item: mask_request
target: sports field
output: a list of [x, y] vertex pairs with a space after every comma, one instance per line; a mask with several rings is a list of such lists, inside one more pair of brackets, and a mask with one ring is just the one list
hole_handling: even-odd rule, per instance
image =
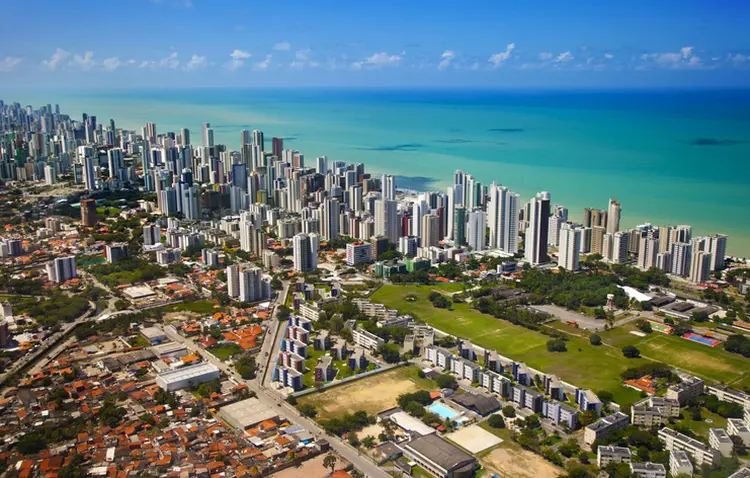
[[414, 366], [406, 366], [350, 382], [340, 386], [309, 394], [298, 399], [299, 404], [312, 404], [318, 412], [317, 418], [323, 420], [362, 410], [372, 415], [393, 407], [397, 405], [397, 397], [402, 394], [414, 392], [420, 390], [433, 390], [438, 387], [429, 379], [420, 379], [417, 375], [419, 369]]
[[[434, 308], [427, 298], [430, 292], [441, 287], [412, 285], [404, 286], [385, 285], [371, 296], [371, 300], [399, 310], [404, 313], [415, 314], [421, 320], [448, 334], [470, 339], [478, 345], [496, 350], [501, 354], [518, 361], [522, 361], [539, 370], [557, 375], [568, 382], [597, 391], [608, 390], [613, 393], [616, 402], [624, 405], [634, 403], [639, 397], [638, 392], [621, 385], [620, 373], [629, 367], [642, 363], [642, 359], [625, 359], [618, 348], [592, 346], [587, 339], [576, 337], [567, 342], [568, 352], [556, 353], [547, 351], [546, 344], [550, 337], [540, 333], [475, 311], [467, 304], [453, 304], [453, 310]], [[414, 295], [418, 300], [411, 301], [405, 300], [406, 295]]]
[[[371, 300], [406, 313], [415, 314], [421, 320], [449, 334], [470, 339], [478, 345], [496, 350], [501, 354], [545, 372], [552, 373], [571, 383], [594, 390], [608, 390], [614, 394], [614, 400], [621, 405], [631, 404], [639, 398], [637, 391], [621, 386], [620, 373], [627, 368], [644, 363], [644, 359], [628, 359], [622, 356], [621, 347], [630, 344], [635, 345], [645, 357], [667, 363], [711, 381], [721, 382], [740, 388], [750, 385], [750, 360], [727, 352], [718, 347], [713, 348], [678, 337], [654, 333], [641, 338], [628, 333], [636, 328], [632, 324], [599, 333], [605, 343], [613, 346], [591, 346], [587, 338], [573, 336], [567, 344], [567, 353], [553, 353], [546, 350], [548, 336], [475, 311], [467, 304], [453, 304], [453, 310], [439, 309], [432, 306], [427, 297], [432, 290], [440, 289], [440, 285], [422, 286], [414, 285], [402, 286], [386, 285], [371, 296]], [[418, 299], [413, 301], [404, 300], [406, 295], [414, 295]]]

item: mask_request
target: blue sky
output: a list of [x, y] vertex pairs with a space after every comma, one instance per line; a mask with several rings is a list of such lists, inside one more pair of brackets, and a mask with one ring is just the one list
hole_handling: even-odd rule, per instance
[[682, 1], [664, 0], [613, 2], [599, 0], [503, 2], [499, 0], [466, 2], [408, 0], [371, 2], [364, 0], [335, 1], [171, 0], [78, 0], [71, 2], [32, 0], [25, 2], [5, 2], [0, 47], [0, 87], [23, 88], [242, 86], [321, 86], [614, 87], [745, 87], [750, 77], [750, 1]]

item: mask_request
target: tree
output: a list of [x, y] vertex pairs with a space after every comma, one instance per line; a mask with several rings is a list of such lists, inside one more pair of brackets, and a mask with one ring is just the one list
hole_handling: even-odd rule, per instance
[[636, 321], [636, 327], [640, 329], [643, 332], [647, 334], [652, 333], [653, 330], [651, 324], [647, 321], [643, 319], [640, 319]]
[[595, 346], [598, 346], [602, 344], [602, 341], [600, 336], [596, 334], [592, 334], [589, 338], [590, 343]]
[[375, 444], [376, 438], [373, 436], [369, 435], [362, 439], [362, 444], [367, 448], [373, 448]]
[[602, 403], [607, 404], [613, 401], [613, 394], [610, 392], [606, 390], [601, 390], [596, 392], [596, 394]]
[[313, 418], [317, 415], [317, 411], [314, 405], [307, 403], [306, 403], [298, 405], [298, 409], [302, 415], [309, 418]]
[[622, 352], [625, 357], [628, 358], [636, 358], [640, 357], [640, 352], [635, 346], [631, 345], [627, 345], [622, 348]]
[[566, 352], [567, 350], [565, 341], [562, 339], [554, 339], [547, 342], [547, 347], [548, 351], [553, 352]]
[[502, 416], [498, 414], [494, 414], [489, 417], [488, 422], [489, 426], [493, 428], [505, 428], [505, 422]]
[[394, 344], [383, 344], [378, 347], [378, 352], [383, 358], [386, 363], [398, 363], [401, 359], [399, 352], [398, 346]]
[[707, 322], [709, 319], [708, 313], [705, 311], [693, 311], [692, 314], [692, 320], [696, 322]]
[[278, 307], [277, 312], [277, 318], [279, 321], [283, 321], [288, 320], [288, 319], [290, 315], [290, 309], [285, 306], [286, 305], [282, 305]]
[[329, 454], [324, 458], [323, 462], [323, 466], [326, 468], [330, 468], [332, 474], [334, 473], [336, 464], [337, 462], [337, 457], [333, 455]]
[[502, 408], [502, 413], [504, 417], [510, 418], [514, 418], [516, 415], [515, 408], [510, 405], [506, 406]]
[[442, 374], [435, 379], [436, 384], [441, 388], [445, 388], [456, 389], [458, 386], [456, 379], [452, 375], [446, 374]]
[[580, 419], [581, 425], [585, 427], [590, 424], [595, 422], [599, 418], [595, 410], [587, 410], [580, 414]]
[[570, 458], [581, 451], [578, 443], [576, 439], [571, 438], [563, 444], [558, 447], [558, 452], [564, 456]]

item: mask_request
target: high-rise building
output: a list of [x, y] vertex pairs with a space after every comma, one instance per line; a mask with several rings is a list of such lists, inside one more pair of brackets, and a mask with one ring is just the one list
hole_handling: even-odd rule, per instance
[[387, 237], [380, 235], [374, 235], [370, 237], [371, 250], [372, 256], [372, 260], [376, 260], [384, 253], [389, 250], [389, 242]]
[[530, 204], [529, 225], [526, 231], [525, 244], [525, 260], [531, 264], [536, 265], [546, 263], [549, 259], [547, 252], [549, 219], [550, 211], [550, 192], [543, 191], [538, 193], [531, 199]]
[[621, 264], [626, 263], [628, 259], [628, 252], [629, 238], [630, 234], [626, 231], [618, 231], [612, 235], [612, 253], [610, 257], [610, 263]]
[[80, 201], [80, 205], [82, 221], [82, 225], [86, 227], [94, 227], [98, 222], [98, 217], [96, 209], [96, 199], [84, 199]]
[[382, 175], [381, 182], [381, 186], [383, 198], [389, 200], [396, 200], [396, 184], [395, 177], [391, 175]]
[[261, 273], [261, 269], [256, 267], [249, 267], [240, 271], [239, 276], [239, 300], [242, 302], [254, 302], [264, 300], [270, 298], [270, 284], [263, 280]]
[[548, 245], [555, 247], [558, 247], [559, 243], [559, 237], [561, 226], [568, 221], [568, 209], [560, 205], [555, 205], [552, 210], [552, 214], [549, 219]]
[[439, 235], [439, 219], [437, 215], [432, 214], [428, 214], [422, 217], [422, 224], [421, 247], [425, 248], [438, 245], [440, 240]]
[[401, 235], [399, 230], [398, 205], [397, 200], [381, 198], [375, 202], [375, 235], [381, 235], [387, 237], [389, 241], [394, 244], [398, 244], [398, 239]]
[[688, 276], [690, 272], [690, 265], [692, 253], [692, 243], [676, 242], [671, 244], [671, 249], [670, 253], [671, 263], [670, 272], [674, 275], [684, 277]]
[[306, 272], [317, 268], [317, 246], [313, 242], [310, 234], [301, 233], [294, 236], [293, 241], [293, 252], [294, 270], [300, 272]]
[[607, 212], [599, 209], [589, 208], [584, 208], [584, 215], [583, 226], [586, 227], [601, 226], [606, 227], [607, 219]]
[[75, 256], [68, 256], [66, 257], [57, 258], [46, 263], [47, 274], [50, 281], [58, 283], [63, 283], [77, 276]]
[[337, 239], [339, 234], [340, 206], [338, 199], [332, 198], [326, 198], [321, 205], [320, 232], [323, 239], [328, 240]]
[[709, 278], [711, 269], [713, 262], [711, 253], [704, 251], [694, 250], [691, 258], [689, 280], [696, 283], [704, 283]]
[[727, 241], [728, 236], [721, 234], [714, 234], [707, 237], [707, 246], [706, 251], [711, 254], [712, 258], [710, 270], [712, 271], [725, 269], [725, 264]]
[[454, 233], [453, 240], [456, 245], [461, 246], [466, 243], [466, 209], [462, 206], [457, 206], [454, 211]]
[[581, 235], [581, 230], [567, 223], [561, 225], [559, 236], [558, 266], [569, 271], [577, 271], [579, 268], [579, 255]]
[[607, 219], [607, 233], [614, 234], [620, 230], [621, 204], [617, 201], [611, 198], [609, 201]]
[[486, 248], [486, 213], [480, 209], [475, 209], [469, 213], [467, 225], [467, 243], [470, 248], [475, 251], [484, 251]]
[[[214, 134], [213, 130], [210, 125], [210, 123], [203, 123], [202, 128], [202, 132], [203, 148], [214, 148]], [[204, 158], [205, 160], [209, 158]]]
[[265, 144], [264, 141], [264, 135], [262, 131], [258, 130], [253, 130], [252, 134], [253, 138], [253, 145], [260, 148], [260, 151], [264, 151]]
[[123, 153], [121, 149], [117, 148], [114, 148], [107, 151], [108, 163], [109, 176], [112, 177], [119, 178], [120, 171], [123, 167]]
[[418, 237], [414, 236], [403, 236], [399, 238], [399, 252], [407, 257], [412, 257], [416, 255], [418, 246]]
[[637, 266], [642, 269], [647, 270], [657, 266], [657, 256], [659, 252], [659, 238], [650, 233], [643, 233], [638, 234], [639, 240]]
[[128, 255], [128, 251], [127, 244], [123, 243], [113, 243], [105, 245], [105, 258], [108, 263], [115, 263], [122, 259], [126, 258]]
[[360, 242], [355, 242], [346, 244], [346, 263], [350, 266], [354, 266], [360, 263], [369, 262], [372, 260], [372, 247], [370, 243]]
[[489, 197], [487, 207], [487, 221], [489, 229], [489, 249], [499, 249], [508, 253], [515, 254], [518, 250], [518, 222], [520, 202], [520, 195], [513, 193], [506, 188], [493, 183], [489, 189]]
[[190, 133], [189, 129], [185, 128], [183, 128], [182, 127], [180, 136], [181, 138], [181, 142], [183, 146], [188, 146], [191, 144], [190, 137]]
[[690, 243], [692, 238], [692, 227], [688, 225], [679, 225], [671, 228], [669, 234], [669, 241], [670, 249], [672, 244], [677, 243]]
[[227, 266], [226, 270], [227, 284], [227, 290], [228, 296], [234, 298], [239, 297], [239, 267], [236, 263], [231, 265]]
[[90, 156], [86, 156], [83, 161], [83, 176], [84, 184], [87, 190], [96, 190], [98, 187], [96, 180], [95, 169], [95, 165], [94, 158]]

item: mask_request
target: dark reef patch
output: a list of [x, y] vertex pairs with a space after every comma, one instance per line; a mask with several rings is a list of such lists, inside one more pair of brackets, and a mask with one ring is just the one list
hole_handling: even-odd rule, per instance
[[435, 142], [439, 143], [448, 144], [466, 144], [471, 143], [474, 141], [463, 139], [447, 139], [445, 140], [436, 140]]
[[730, 146], [734, 145], [743, 144], [747, 142], [745, 141], [710, 138], [699, 138], [687, 142], [687, 144], [694, 146]]
[[524, 131], [524, 129], [522, 128], [493, 128], [486, 130], [490, 132], [509, 133], [519, 133]]
[[425, 146], [418, 143], [408, 143], [406, 144], [401, 144], [390, 146], [366, 147], [357, 148], [358, 150], [371, 151], [392, 151], [413, 152]]
[[432, 185], [436, 182], [436, 179], [428, 177], [418, 176], [396, 176], [396, 184], [399, 189], [405, 189], [417, 191], [427, 191], [434, 189]]

